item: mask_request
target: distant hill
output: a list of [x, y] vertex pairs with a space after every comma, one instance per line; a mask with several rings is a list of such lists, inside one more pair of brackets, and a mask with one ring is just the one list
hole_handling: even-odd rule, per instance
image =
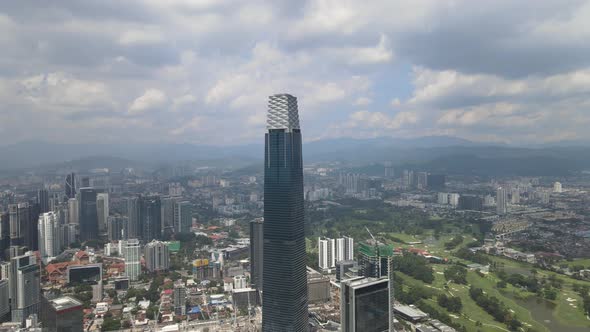
[[[590, 169], [590, 147], [582, 144], [569, 146], [521, 147], [473, 142], [459, 138], [444, 136], [432, 136], [412, 139], [379, 138], [367, 139], [355, 139], [347, 138], [316, 141], [304, 143], [304, 162], [340, 161], [358, 167], [388, 161], [393, 162], [396, 168], [410, 168], [450, 174], [509, 175], [562, 175], [582, 170]], [[210, 166], [232, 166], [236, 168], [262, 164], [264, 149], [262, 143], [237, 146], [212, 146], [185, 144], [60, 144], [40, 142], [29, 142], [0, 147], [0, 153], [3, 157], [0, 170], [20, 170], [51, 166], [76, 169], [86, 169], [102, 167], [117, 169], [139, 165], [148, 166], [155, 166], [186, 161], [197, 162], [206, 162]]]

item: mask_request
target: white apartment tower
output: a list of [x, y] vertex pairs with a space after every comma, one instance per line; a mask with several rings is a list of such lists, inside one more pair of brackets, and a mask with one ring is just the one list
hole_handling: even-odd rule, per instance
[[59, 215], [54, 212], [48, 212], [40, 215], [38, 222], [39, 244], [39, 249], [41, 253], [41, 257], [44, 262], [46, 262], [52, 258], [60, 254], [61, 245], [60, 240], [60, 234]]

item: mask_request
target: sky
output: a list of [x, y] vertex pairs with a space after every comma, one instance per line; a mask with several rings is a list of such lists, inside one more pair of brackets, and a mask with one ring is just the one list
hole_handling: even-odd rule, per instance
[[236, 145], [261, 141], [264, 134], [268, 96], [279, 92], [297, 95], [303, 136], [308, 141], [343, 137], [364, 138], [388, 136], [401, 138], [446, 135], [477, 141], [513, 143], [537, 143], [590, 139], [590, 1], [438, 0], [304, 0], [125, 0], [71, 0], [35, 1], [0, 1], [0, 144], [34, 141], [81, 143], [170, 142], [215, 145]]

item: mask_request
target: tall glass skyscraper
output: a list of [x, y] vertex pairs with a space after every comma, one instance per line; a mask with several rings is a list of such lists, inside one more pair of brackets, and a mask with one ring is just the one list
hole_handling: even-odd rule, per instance
[[287, 93], [270, 96], [267, 123], [268, 131], [265, 136], [264, 224], [263, 229], [264, 244], [263, 253], [263, 331], [308, 331], [308, 302], [305, 258], [303, 173], [302, 160], [302, 142], [298, 116], [297, 99]]
[[98, 238], [99, 232], [97, 208], [97, 192], [94, 188], [86, 187], [84, 188], [80, 188], [79, 216], [80, 236], [80, 240], [85, 241]]

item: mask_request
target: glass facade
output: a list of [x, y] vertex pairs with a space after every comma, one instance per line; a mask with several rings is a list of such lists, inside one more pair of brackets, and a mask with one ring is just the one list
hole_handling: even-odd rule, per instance
[[276, 95], [271, 97], [269, 115], [269, 130], [266, 135], [265, 152], [264, 213], [263, 234], [263, 331], [308, 331], [308, 306], [306, 269], [305, 258], [303, 172], [302, 164], [301, 133], [298, 125], [296, 97], [288, 95]]
[[80, 213], [80, 217], [79, 221], [80, 225], [80, 240], [84, 241], [92, 239], [97, 239], [99, 230], [98, 228], [97, 199], [97, 191], [93, 188], [80, 188], [80, 204], [79, 209]]

